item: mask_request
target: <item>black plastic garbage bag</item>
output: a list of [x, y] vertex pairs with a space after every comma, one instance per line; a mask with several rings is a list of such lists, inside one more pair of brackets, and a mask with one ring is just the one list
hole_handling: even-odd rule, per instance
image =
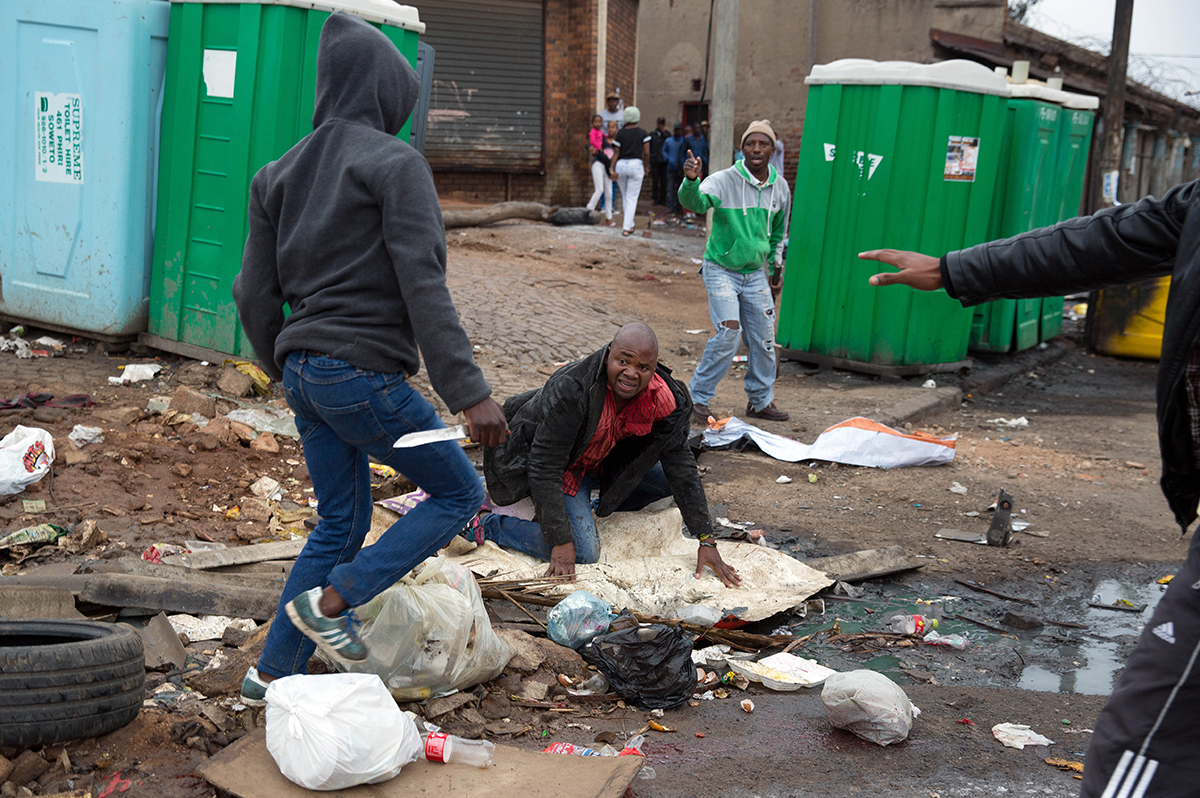
[[691, 659], [692, 643], [682, 628], [658, 624], [652, 624], [624, 629], [597, 636], [579, 651], [583, 659], [597, 668], [609, 681], [613, 689], [627, 700], [645, 709], [668, 708], [678, 706], [690, 698], [696, 688], [696, 669]]

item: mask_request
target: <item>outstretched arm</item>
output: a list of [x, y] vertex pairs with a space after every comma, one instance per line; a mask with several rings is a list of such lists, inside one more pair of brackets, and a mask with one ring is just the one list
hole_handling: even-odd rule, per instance
[[915, 252], [885, 249], [862, 252], [857, 257], [866, 260], [874, 260], [898, 268], [899, 272], [884, 272], [872, 276], [869, 281], [872, 286], [883, 286], [895, 284], [907, 285], [919, 290], [932, 291], [943, 287], [939, 259]]

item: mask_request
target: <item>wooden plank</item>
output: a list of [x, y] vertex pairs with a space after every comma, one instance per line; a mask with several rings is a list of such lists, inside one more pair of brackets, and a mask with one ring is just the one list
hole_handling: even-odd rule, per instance
[[862, 550], [829, 557], [804, 560], [805, 565], [828, 574], [832, 578], [845, 582], [854, 582], [923, 567], [923, 564], [915, 564], [908, 560], [901, 546], [890, 546], [882, 548]]
[[293, 559], [299, 555], [306, 540], [298, 540], [257, 544], [243, 547], [168, 556], [163, 558], [163, 564], [202, 570], [226, 566], [285, 559]]
[[191, 584], [174, 580], [126, 574], [97, 574], [90, 576], [80, 595], [81, 600], [109, 607], [145, 608], [177, 613], [218, 615], [259, 620], [271, 618], [275, 615], [283, 586], [271, 588], [252, 588], [217, 585]]

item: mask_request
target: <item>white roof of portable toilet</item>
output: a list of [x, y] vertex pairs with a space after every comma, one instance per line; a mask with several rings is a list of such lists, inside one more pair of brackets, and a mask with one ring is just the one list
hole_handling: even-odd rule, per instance
[[200, 2], [291, 6], [302, 9], [333, 12], [342, 11], [356, 15], [369, 21], [423, 33], [427, 27], [420, 21], [418, 9], [412, 6], [401, 5], [391, 0], [169, 0], [175, 3]]
[[805, 80], [805, 84], [907, 85], [945, 88], [1004, 96], [1010, 95], [1006, 78], [997, 74], [991, 69], [973, 61], [957, 59], [930, 64], [919, 64], [914, 62], [892, 61], [879, 62], [867, 59], [842, 59], [827, 64], [814, 66], [810, 74]]

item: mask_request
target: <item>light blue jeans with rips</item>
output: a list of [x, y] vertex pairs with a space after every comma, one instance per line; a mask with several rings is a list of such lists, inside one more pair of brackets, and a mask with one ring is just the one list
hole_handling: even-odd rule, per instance
[[[744, 387], [750, 404], [757, 411], [773, 402], [773, 385], [776, 378], [775, 337], [776, 314], [774, 301], [765, 272], [761, 268], [746, 275], [731, 271], [706, 260], [702, 266], [702, 276], [708, 296], [711, 320], [716, 332], [707, 342], [701, 360], [689, 384], [694, 403], [708, 405], [713, 398], [717, 385], [725, 375], [738, 348], [739, 340], [744, 340], [749, 351]], [[740, 328], [725, 326], [727, 321], [737, 321]]]

